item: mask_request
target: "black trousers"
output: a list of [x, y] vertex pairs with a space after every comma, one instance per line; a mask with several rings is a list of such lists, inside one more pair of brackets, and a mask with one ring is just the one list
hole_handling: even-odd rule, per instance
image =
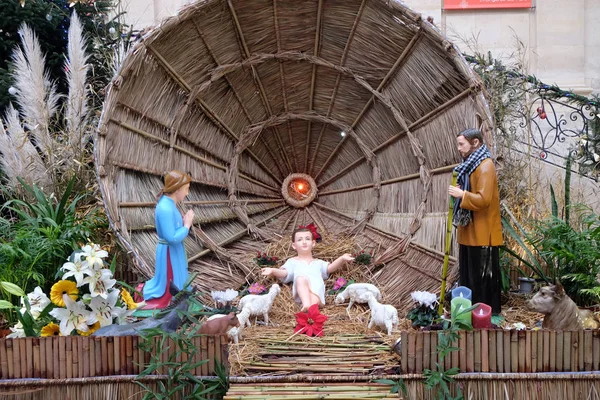
[[473, 246], [459, 245], [459, 265], [460, 277], [459, 281], [460, 285], [468, 287], [472, 292], [472, 304], [480, 302], [491, 306], [493, 314], [499, 314], [501, 310], [501, 279], [499, 261], [499, 248], [494, 246]]

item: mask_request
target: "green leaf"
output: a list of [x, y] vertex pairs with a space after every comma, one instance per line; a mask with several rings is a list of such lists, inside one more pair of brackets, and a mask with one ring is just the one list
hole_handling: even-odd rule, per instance
[[25, 295], [24, 291], [18, 286], [10, 282], [2, 281], [0, 281], [0, 287], [10, 294], [21, 297], [24, 297]]
[[8, 301], [4, 300], [0, 300], [0, 309], [9, 309], [14, 307], [12, 303]]
[[551, 208], [552, 216], [555, 216], [553, 217], [558, 218], [558, 206], [554, 190], [552, 185], [550, 185], [551, 204]]

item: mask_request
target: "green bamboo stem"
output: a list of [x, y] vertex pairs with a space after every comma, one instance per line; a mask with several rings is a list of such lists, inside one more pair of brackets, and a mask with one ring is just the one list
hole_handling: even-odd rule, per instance
[[[397, 395], [392, 396], [387, 394], [385, 394], [381, 393], [369, 393], [347, 394], [320, 394], [318, 398], [327, 399], [358, 399], [373, 398], [377, 399], [386, 398], [397, 398]], [[294, 400], [315, 399], [314, 394], [300, 395], [291, 394], [291, 390], [289, 395], [282, 394], [277, 396], [278, 399]], [[253, 396], [240, 395], [242, 396], [225, 396], [224, 400], [242, 399], [247, 400], [264, 400], [269, 398], [263, 395]]]
[[[446, 237], [444, 257], [443, 263], [442, 276], [442, 282], [441, 286], [440, 299], [438, 309], [438, 313], [441, 317], [443, 314], [443, 307], [445, 295], [448, 270], [449, 257], [450, 253], [451, 241], [452, 225], [454, 206], [454, 202], [452, 197], [450, 195], [449, 200], [449, 204], [447, 224]], [[452, 174], [452, 181], [451, 185], [454, 186], [456, 185], [457, 177], [457, 173], [455, 170]]]
[[248, 386], [244, 385], [243, 388], [239, 387], [240, 388], [234, 387], [233, 389], [236, 394], [246, 393], [251, 394], [254, 392], [264, 393], [268, 394], [270, 392], [281, 392], [287, 389], [302, 392], [347, 392], [345, 391], [360, 392], [387, 391], [388, 385], [376, 384], [374, 385], [365, 385], [351, 386], [345, 385], [333, 386], [329, 385], [325, 386], [314, 386], [296, 385], [285, 387], [281, 387], [273, 386], [269, 387], [261, 386]]

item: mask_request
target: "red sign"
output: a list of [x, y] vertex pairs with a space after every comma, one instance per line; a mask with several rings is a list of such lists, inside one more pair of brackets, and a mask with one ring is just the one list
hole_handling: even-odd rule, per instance
[[444, 0], [444, 9], [447, 10], [476, 9], [487, 9], [510, 8], [532, 8], [532, 0]]

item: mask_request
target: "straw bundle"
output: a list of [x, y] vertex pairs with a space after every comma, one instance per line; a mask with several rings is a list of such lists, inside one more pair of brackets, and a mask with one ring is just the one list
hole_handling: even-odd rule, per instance
[[[471, 126], [483, 129], [489, 147], [493, 144], [491, 115], [483, 98], [481, 84], [454, 46], [431, 24], [396, 0], [328, 0], [310, 1], [284, 0], [204, 0], [191, 4], [147, 34], [129, 53], [109, 89], [95, 144], [99, 181], [110, 222], [143, 277], [153, 276], [156, 237], [152, 212], [163, 174], [173, 168], [189, 172], [193, 178], [189, 196], [182, 209], [193, 208], [202, 233], [190, 235], [186, 243], [191, 271], [200, 273], [195, 284], [205, 291], [240, 286], [252, 276], [251, 256], [290, 234], [294, 227], [312, 222], [333, 237], [352, 236], [355, 248], [367, 249], [380, 259], [381, 269], [368, 278], [379, 284], [391, 303], [405, 310], [410, 304], [409, 294], [414, 290], [439, 291], [451, 169], [461, 161], [453, 134]], [[456, 276], [456, 258], [450, 257], [450, 276]]]

